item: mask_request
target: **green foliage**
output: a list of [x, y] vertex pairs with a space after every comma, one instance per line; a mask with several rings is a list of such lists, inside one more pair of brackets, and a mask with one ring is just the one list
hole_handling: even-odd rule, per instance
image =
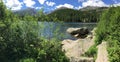
[[[109, 23], [108, 21], [109, 21], [108, 17], [109, 19], [109, 14], [108, 13], [110, 12], [105, 11], [102, 15], [100, 19], [100, 23], [99, 21], [96, 31], [97, 35], [96, 34], [96, 39], [95, 40], [96, 44], [100, 44], [102, 41], [104, 37], [105, 40], [106, 37], [106, 33], [107, 35], [106, 31], [108, 30], [106, 30]], [[106, 13], [107, 13], [107, 14], [106, 15]], [[107, 17], [107, 15], [108, 15], [108, 16]], [[107, 19], [106, 20], [106, 18], [107, 18]]]
[[38, 60], [36, 61], [41, 62], [39, 61], [46, 62], [69, 62], [68, 58], [64, 56], [64, 54], [61, 50], [61, 43], [59, 42], [57, 42], [53, 40], [49, 41], [45, 40], [44, 42], [41, 42], [42, 46], [41, 50], [42, 48], [42, 50], [40, 54], [38, 56]]
[[112, 62], [120, 62], [120, 42], [116, 40], [109, 40], [108, 52], [109, 54], [109, 61]]
[[97, 49], [95, 45], [93, 45], [93, 47], [92, 45], [86, 53], [85, 51], [86, 56], [90, 57], [94, 57], [95, 55], [96, 53], [97, 55]]
[[50, 16], [51, 21], [53, 18], [56, 18], [61, 21], [68, 22], [95, 22], [99, 21], [99, 16], [101, 15], [102, 11], [105, 11], [103, 10], [99, 11], [101, 10], [97, 11], [99, 10], [88, 10], [84, 11], [71, 9], [65, 8], [62, 9], [61, 7], [60, 9], [58, 9], [47, 15], [49, 18]]
[[25, 59], [21, 59], [20, 62], [37, 62], [32, 58], [27, 58]]
[[102, 41], [103, 40], [107, 40], [108, 42], [108, 50], [110, 62], [120, 62], [120, 31], [119, 33], [120, 29], [120, 15], [119, 10], [120, 12], [120, 7], [112, 7], [110, 8], [103, 13], [101, 17], [100, 21], [97, 28], [96, 33], [97, 34], [96, 37], [96, 44], [100, 44]]
[[60, 43], [56, 41], [56, 42], [52, 40], [53, 41], [44, 40], [46, 39], [41, 39], [41, 37], [39, 37], [38, 33], [39, 31], [38, 26], [39, 28], [37, 18], [34, 18], [34, 16], [25, 15], [23, 18], [19, 18], [19, 17], [13, 14], [12, 13], [11, 11], [7, 10], [3, 3], [0, 3], [0, 15], [3, 15], [0, 18], [0, 61], [3, 62], [41, 62], [39, 61], [46, 62], [67, 62], [69, 61], [66, 57], [64, 53], [64, 52], [61, 51], [61, 43]]
[[92, 45], [94, 46], [91, 46], [87, 52], [84, 52], [86, 53], [82, 56], [93, 57], [94, 57], [94, 61], [96, 59], [97, 55], [97, 50], [98, 50], [96, 46], [97, 45]]

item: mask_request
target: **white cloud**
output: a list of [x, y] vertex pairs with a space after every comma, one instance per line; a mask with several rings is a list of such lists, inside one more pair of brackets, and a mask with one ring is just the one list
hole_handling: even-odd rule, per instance
[[35, 7], [35, 9], [41, 9], [43, 7]]
[[114, 7], [120, 6], [120, 3], [116, 3], [118, 4], [113, 4]]
[[83, 7], [79, 6], [74, 8], [78, 10], [82, 8]]
[[57, 3], [53, 2], [48, 2], [47, 0], [46, 4], [49, 6], [53, 6]]
[[23, 0], [23, 1], [27, 7], [33, 7], [33, 4], [34, 6], [36, 2], [32, 0]]
[[3, 0], [3, 1], [7, 7], [8, 8], [12, 10], [20, 10], [22, 8], [22, 4], [24, 4], [18, 0]]
[[43, 3], [47, 0], [38, 0], [40, 4], [45, 4]]
[[64, 5], [60, 5], [56, 6], [56, 8], [65, 7], [70, 8], [74, 8], [74, 6], [70, 4], [66, 3]]
[[87, 0], [87, 1], [82, 3], [82, 7], [93, 6], [101, 7], [105, 6], [109, 6], [107, 5], [101, 0]]

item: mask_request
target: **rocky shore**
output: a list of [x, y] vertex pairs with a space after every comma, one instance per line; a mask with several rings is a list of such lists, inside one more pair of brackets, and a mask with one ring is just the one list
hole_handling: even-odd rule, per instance
[[70, 62], [93, 62], [93, 58], [91, 57], [81, 57], [81, 55], [85, 53], [93, 44], [94, 46], [94, 41], [93, 43], [94, 38], [94, 34], [92, 32], [94, 31], [90, 31], [85, 27], [81, 28], [69, 28], [68, 27], [67, 32], [73, 36], [74, 37], [78, 38], [79, 39], [75, 40], [66, 39], [62, 41], [63, 47], [62, 45], [62, 50], [65, 51], [66, 56], [69, 58], [70, 58]]
[[[62, 43], [63, 47], [62, 45], [62, 50], [64, 51], [66, 55], [70, 60], [70, 62], [94, 62], [94, 58], [92, 57], [84, 57], [82, 56], [89, 48], [95, 44], [94, 42], [95, 36], [95, 32], [96, 28], [95, 28], [91, 31], [90, 31], [85, 27], [81, 28], [69, 28], [65, 31], [67, 32], [72, 35], [72, 36], [77, 38], [77, 40], [73, 40], [67, 39], [63, 40]], [[97, 58], [95, 62], [101, 62], [99, 61], [104, 62], [108, 62], [107, 53], [106, 47], [106, 43], [102, 43], [103, 45], [100, 44], [100, 46], [98, 46], [98, 51]], [[101, 54], [105, 52], [107, 54]], [[105, 51], [102, 51], [102, 47], [104, 50]]]

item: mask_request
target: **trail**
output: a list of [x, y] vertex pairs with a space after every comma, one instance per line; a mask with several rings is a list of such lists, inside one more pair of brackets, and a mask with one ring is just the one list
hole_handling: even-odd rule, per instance
[[102, 42], [101, 44], [97, 46], [98, 50], [97, 58], [95, 62], [109, 62], [108, 59], [107, 55], [108, 57], [108, 55], [106, 47], [107, 49], [107, 43], [106, 42]]

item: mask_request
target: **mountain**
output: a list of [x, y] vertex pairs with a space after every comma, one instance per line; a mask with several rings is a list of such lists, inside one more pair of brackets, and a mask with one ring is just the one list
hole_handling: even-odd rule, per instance
[[13, 13], [21, 16], [28, 15], [33, 15], [37, 14], [38, 11], [36, 9], [32, 8], [28, 8], [26, 9], [15, 11], [13, 11]]
[[56, 12], [62, 11], [63, 9], [63, 11], [66, 10], [73, 10], [73, 9], [65, 7], [62, 7], [58, 8], [48, 13], [49, 14]]
[[107, 7], [102, 7], [92, 6], [88, 6], [80, 9], [82, 11], [95, 10], [103, 10], [109, 8]]
[[[54, 20], [52, 21], [57, 20], [67, 22], [98, 22], [99, 21], [99, 17], [104, 10], [108, 8], [109, 7], [95, 7], [89, 6], [87, 7], [82, 8], [79, 10], [72, 9], [70, 8], [63, 7], [53, 10], [55, 11], [50, 12], [46, 12], [44, 13], [46, 17], [47, 15], [49, 18], [47, 19]], [[38, 12], [39, 11], [33, 8], [28, 8], [26, 9], [17, 11], [13, 11], [13, 13], [19, 15], [20, 16], [24, 16], [25, 14], [30, 15], [36, 15]], [[39, 19], [41, 19], [40, 17]]]
[[90, 6], [82, 8], [79, 10], [72, 9], [70, 8], [62, 7], [55, 10], [48, 14], [48, 17], [52, 18], [56, 18], [61, 21], [70, 22], [98, 22], [99, 21], [99, 17], [104, 10], [108, 8], [106, 7], [93, 7]]

